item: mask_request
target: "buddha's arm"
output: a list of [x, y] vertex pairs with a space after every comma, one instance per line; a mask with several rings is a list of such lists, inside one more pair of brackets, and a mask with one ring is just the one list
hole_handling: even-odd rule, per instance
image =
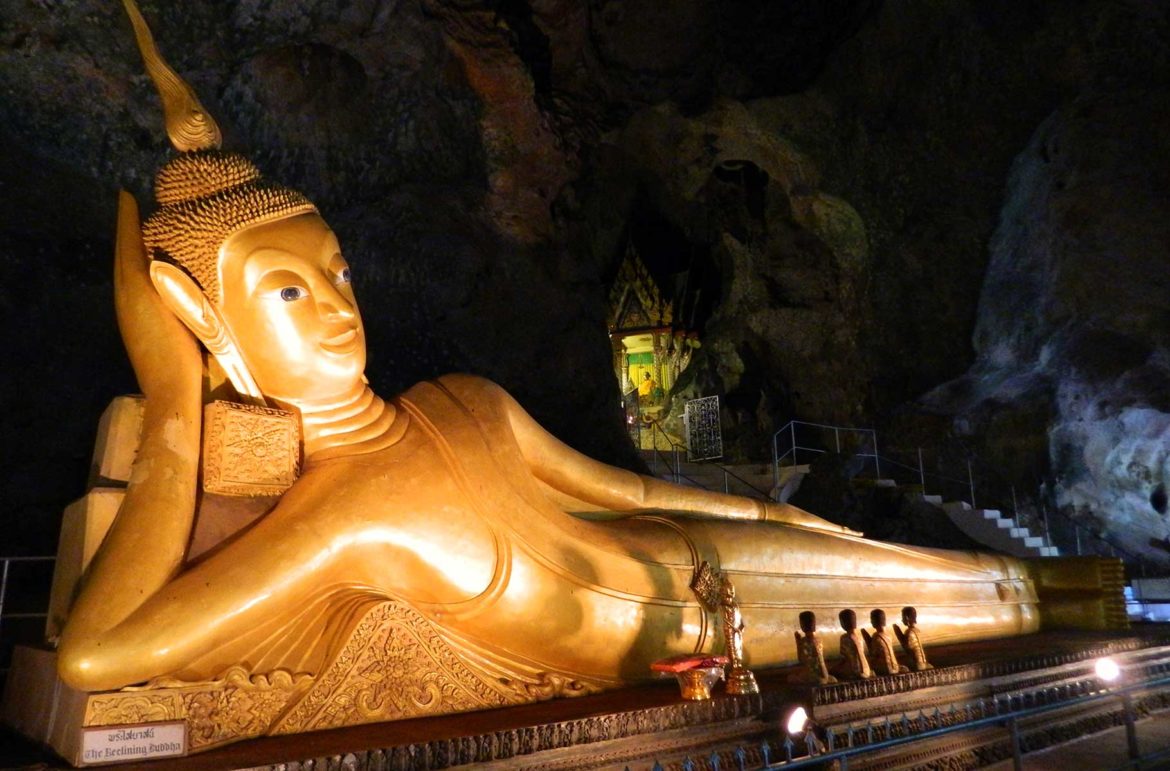
[[840, 533], [853, 532], [790, 505], [762, 501], [673, 484], [599, 462], [574, 450], [543, 429], [523, 408], [502, 389], [493, 385], [504, 408], [522, 454], [535, 476], [555, 493], [559, 503], [582, 503], [578, 510], [595, 511], [634, 512], [647, 509], [680, 512], [700, 518], [782, 522], [791, 525]]
[[120, 193], [114, 283], [118, 323], [137, 379], [146, 397], [141, 439], [125, 497], [116, 519], [92, 563], [63, 632], [60, 648], [62, 661], [78, 659], [77, 652], [92, 645], [102, 633], [118, 624], [175, 575], [182, 563], [193, 520], [199, 447], [201, 396], [201, 359], [197, 342], [161, 302], [149, 278], [148, 261], [141, 240], [136, 202], [128, 193]]

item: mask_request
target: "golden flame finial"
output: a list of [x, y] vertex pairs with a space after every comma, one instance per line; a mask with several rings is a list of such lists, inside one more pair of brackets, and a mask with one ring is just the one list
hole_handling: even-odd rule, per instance
[[178, 76], [162, 58], [155, 44], [152, 34], [134, 0], [123, 0], [123, 4], [133, 26], [136, 38], [146, 69], [156, 86], [164, 108], [166, 131], [173, 146], [180, 151], [194, 151], [218, 148], [222, 140], [220, 131], [216, 123], [206, 111], [189, 85]]

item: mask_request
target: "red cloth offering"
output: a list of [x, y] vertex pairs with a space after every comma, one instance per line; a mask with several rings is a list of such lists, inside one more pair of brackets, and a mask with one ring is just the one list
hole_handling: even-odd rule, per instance
[[652, 671], [675, 673], [697, 668], [718, 667], [726, 665], [729, 661], [728, 657], [721, 655], [689, 654], [684, 654], [670, 657], [653, 662], [650, 667]]

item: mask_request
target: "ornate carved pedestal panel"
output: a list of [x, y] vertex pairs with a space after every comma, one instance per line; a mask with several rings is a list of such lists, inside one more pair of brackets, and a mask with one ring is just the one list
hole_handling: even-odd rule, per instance
[[583, 684], [552, 673], [532, 671], [513, 663], [492, 661], [485, 655], [448, 639], [418, 613], [403, 603], [384, 602], [371, 609], [357, 625], [348, 643], [323, 676], [273, 725], [272, 734], [296, 733], [357, 724], [491, 708], [599, 691], [596, 685]]

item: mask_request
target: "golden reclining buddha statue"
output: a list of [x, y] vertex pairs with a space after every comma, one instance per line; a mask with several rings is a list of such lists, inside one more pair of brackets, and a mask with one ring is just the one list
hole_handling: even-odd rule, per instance
[[[163, 97], [169, 137], [180, 152], [157, 173], [157, 210], [141, 224], [133, 197], [121, 194], [115, 280], [118, 322], [145, 400], [139, 448], [124, 500], [68, 614], [57, 651], [59, 678], [77, 691], [146, 694], [220, 685], [220, 711], [240, 710], [234, 728], [219, 725], [203, 745], [249, 736], [508, 704], [607, 688], [646, 679], [656, 658], [720, 649], [719, 620], [695, 598], [690, 583], [703, 560], [733, 580], [744, 620], [743, 647], [753, 669], [796, 661], [793, 631], [803, 609], [834, 619], [842, 608], [917, 608], [932, 644], [1034, 632], [1040, 622], [1035, 586], [1024, 563], [1006, 556], [880, 544], [790, 505], [686, 488], [609, 466], [579, 454], [540, 427], [503, 389], [478, 376], [454, 375], [419, 384], [389, 401], [374, 394], [364, 378], [365, 334], [338, 239], [306, 197], [263, 178], [247, 158], [219, 150], [219, 131], [186, 85], [161, 61], [138, 10], [126, 0], [147, 65]], [[204, 496], [198, 488], [207, 367], [222, 369], [240, 401], [289, 413], [299, 422], [303, 459], [299, 476], [262, 517], [194, 558], [188, 552]], [[227, 684], [255, 695], [249, 708], [228, 705]], [[254, 704], [264, 695], [273, 699], [266, 713]]]

